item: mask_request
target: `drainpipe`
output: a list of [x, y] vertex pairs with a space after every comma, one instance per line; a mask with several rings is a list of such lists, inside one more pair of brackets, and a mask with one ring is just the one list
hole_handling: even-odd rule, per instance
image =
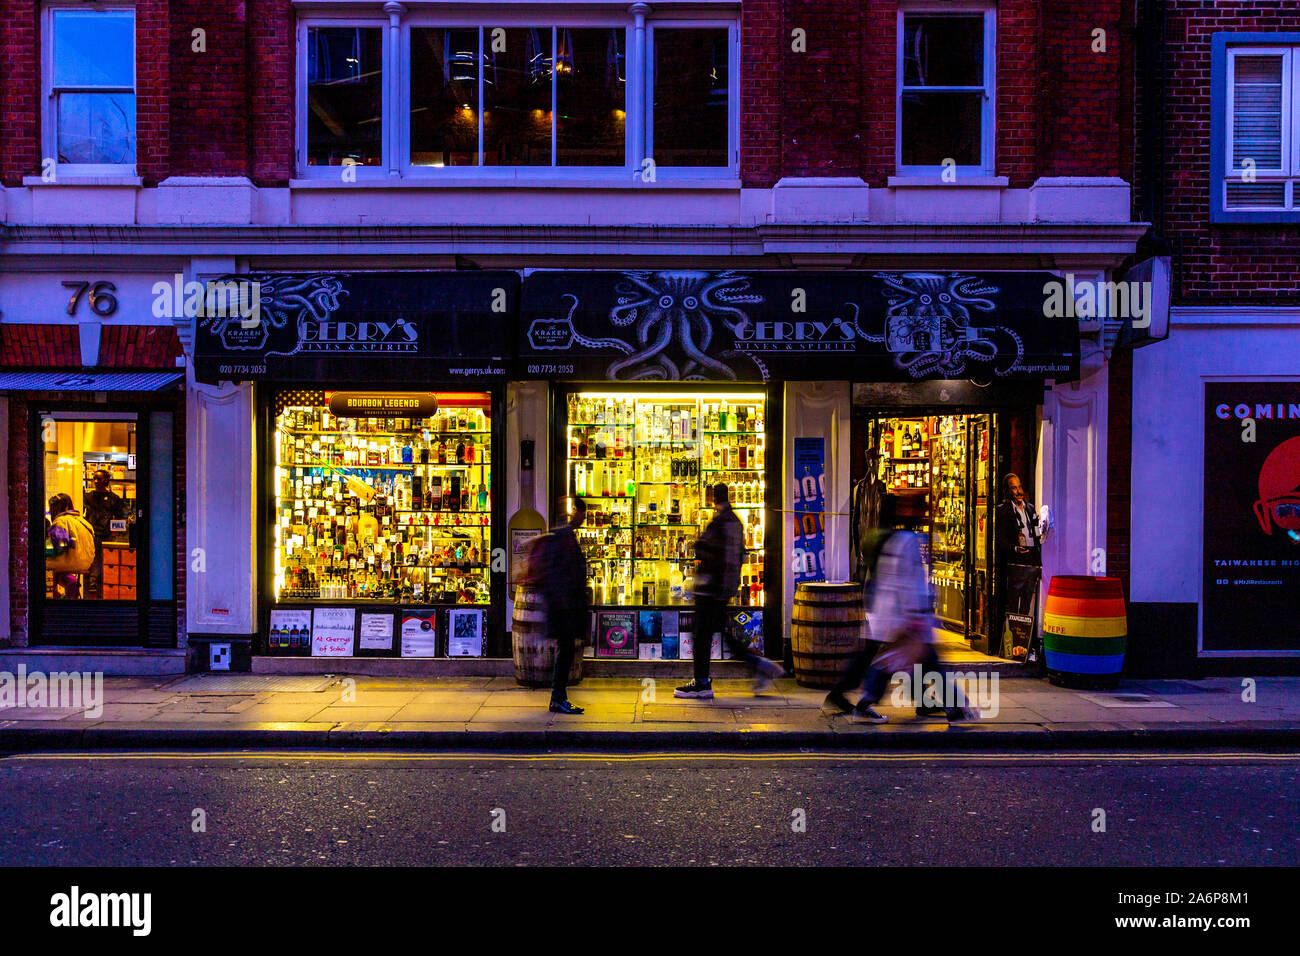
[[646, 2], [635, 2], [628, 8], [634, 19], [633, 40], [627, 78], [627, 102], [626, 116], [630, 123], [630, 140], [635, 168], [639, 170], [646, 158], [646, 144], [645, 140], [647, 109], [646, 79], [648, 72], [646, 57], [645, 17], [652, 9]]

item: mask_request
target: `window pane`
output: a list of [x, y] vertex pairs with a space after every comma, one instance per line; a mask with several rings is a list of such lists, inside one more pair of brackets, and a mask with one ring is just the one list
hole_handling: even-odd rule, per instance
[[981, 166], [981, 110], [983, 94], [978, 92], [927, 92], [902, 94], [901, 163], [905, 166], [939, 166], [950, 157], [960, 166]]
[[53, 86], [58, 87], [101, 87], [134, 88], [134, 13], [126, 10], [101, 12], [61, 10], [53, 13]]
[[551, 162], [551, 108], [552, 104], [551, 27], [527, 27], [503, 29], [493, 38], [493, 27], [484, 27], [484, 164], [507, 166], [549, 166]]
[[52, 430], [43, 430], [43, 498], [47, 506], [45, 544], [47, 600], [134, 600], [137, 596], [136, 422], [123, 420], [81, 421], [59, 420]]
[[907, 15], [905, 19], [903, 58], [904, 86], [984, 86], [984, 16]]
[[1233, 119], [1233, 147], [1232, 166], [1234, 172], [1242, 169], [1241, 162], [1248, 158], [1254, 161], [1257, 168], [1280, 169], [1282, 164], [1282, 90], [1283, 60], [1281, 56], [1238, 56], [1234, 58]]
[[410, 163], [421, 166], [447, 166], [478, 165], [478, 29], [436, 29], [412, 28], [411, 33], [411, 150]]
[[135, 160], [135, 94], [115, 93], [58, 93], [56, 99], [58, 162], [63, 163], [88, 164], [132, 164]]
[[621, 29], [577, 29], [559, 28], [557, 34], [557, 166], [623, 166], [625, 162], [625, 31]]
[[728, 144], [729, 110], [728, 30], [724, 28], [694, 29], [658, 28], [653, 33], [654, 55], [653, 126], [655, 163], [661, 166], [729, 166]]
[[308, 29], [308, 161], [310, 165], [344, 165], [345, 160], [358, 165], [375, 166], [381, 163], [382, 123], [382, 28], [329, 27]]

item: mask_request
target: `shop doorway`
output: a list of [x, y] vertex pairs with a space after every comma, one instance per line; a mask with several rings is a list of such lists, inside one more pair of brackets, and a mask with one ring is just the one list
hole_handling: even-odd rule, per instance
[[999, 596], [993, 559], [996, 478], [999, 436], [997, 413], [925, 415], [873, 414], [857, 410], [855, 424], [862, 439], [862, 454], [854, 456], [854, 567], [862, 574], [863, 535], [873, 523], [869, 510], [867, 489], [897, 495], [899, 513], [915, 519], [930, 572], [939, 640], [959, 657], [963, 654], [998, 657], [1001, 649], [995, 610]]
[[172, 460], [173, 418], [170, 412], [64, 410], [49, 408], [33, 410], [33, 446], [42, 450], [31, 478], [31, 631], [33, 644], [93, 646], [175, 647], [175, 608], [173, 586], [174, 513]]

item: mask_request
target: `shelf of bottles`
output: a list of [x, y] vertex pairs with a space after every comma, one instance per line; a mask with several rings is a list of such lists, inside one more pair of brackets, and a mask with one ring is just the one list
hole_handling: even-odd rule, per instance
[[965, 566], [967, 522], [967, 418], [963, 416], [941, 416], [934, 419], [934, 436], [930, 444], [932, 454], [931, 471], [933, 478], [931, 489], [931, 542], [932, 578], [936, 593], [937, 611], [942, 618], [957, 622], [964, 621]]
[[882, 478], [890, 491], [900, 492], [928, 489], [931, 483], [931, 470], [930, 447], [931, 442], [930, 421], [926, 419], [886, 419], [882, 431]]
[[277, 601], [368, 600], [409, 604], [483, 604], [489, 601], [491, 546], [491, 403], [486, 393], [461, 393], [440, 397], [436, 411], [424, 418], [338, 418], [325, 406], [287, 406], [274, 421], [274, 587]]
[[762, 394], [676, 393], [672, 394], [576, 393], [569, 395], [567, 411], [567, 494], [583, 497], [588, 507], [587, 522], [578, 535], [588, 561], [589, 581], [593, 605], [671, 606], [692, 604], [695, 541], [713, 515], [709, 490], [720, 481], [728, 486], [731, 504], [744, 529], [741, 584], [733, 603], [760, 607], [764, 602], [765, 399]]

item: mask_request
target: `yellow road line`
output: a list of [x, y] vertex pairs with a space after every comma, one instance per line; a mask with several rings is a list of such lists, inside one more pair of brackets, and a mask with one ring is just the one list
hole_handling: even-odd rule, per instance
[[152, 751], [148, 752], [60, 752], [15, 754], [3, 759], [27, 761], [104, 761], [135, 760], [156, 761], [189, 760], [205, 761], [250, 760], [442, 762], [512, 762], [529, 763], [552, 762], [686, 762], [715, 761], [754, 762], [859, 762], [908, 763], [929, 761], [1002, 763], [1017, 762], [1087, 762], [1110, 761], [1139, 762], [1300, 762], [1300, 753], [1202, 752], [1171, 753], [1119, 751], [1105, 752], [1038, 753], [938, 752], [878, 753], [843, 751], [803, 753], [794, 752], [628, 753], [561, 753], [531, 754], [488, 752], [420, 753], [373, 751], [322, 752], [304, 751]]

